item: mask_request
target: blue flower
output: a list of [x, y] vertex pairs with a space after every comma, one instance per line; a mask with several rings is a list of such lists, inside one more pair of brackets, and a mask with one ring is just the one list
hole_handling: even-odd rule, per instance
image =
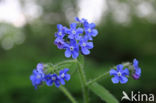
[[61, 25], [62, 24], [57, 24], [57, 26], [58, 32], [56, 33], [55, 34], [56, 37], [63, 38], [65, 35], [66, 28]]
[[70, 39], [74, 39], [79, 40], [80, 39], [80, 35], [78, 35], [83, 33], [83, 29], [81, 28], [77, 28], [76, 29], [77, 25], [76, 23], [72, 23], [71, 25], [70, 23], [70, 29], [67, 30], [68, 35], [69, 33], [68, 38]]
[[133, 61], [134, 73], [133, 72], [132, 77], [135, 79], [139, 79], [141, 75], [141, 69], [138, 65], [139, 63], [137, 59], [134, 59]]
[[42, 84], [44, 76], [43, 73], [39, 73], [38, 71], [34, 69], [33, 72], [33, 73], [30, 77], [31, 82], [32, 80], [32, 84], [35, 88], [36, 90], [37, 88], [37, 86]]
[[93, 23], [89, 23], [91, 24], [84, 25], [85, 32], [86, 34], [85, 33], [85, 38], [90, 39], [88, 40], [92, 40], [92, 37], [95, 37], [98, 33], [99, 32], [95, 29], [94, 29], [96, 25]]
[[88, 24], [88, 21], [85, 19], [84, 18], [80, 19], [77, 17], [75, 17], [75, 21], [76, 21], [84, 25]]
[[56, 44], [59, 49], [63, 49], [65, 45], [65, 43], [63, 39], [61, 38], [56, 38], [54, 42], [55, 46]]
[[72, 56], [72, 58], [76, 59], [78, 57], [79, 53], [79, 47], [76, 42], [76, 40], [70, 40], [70, 44], [66, 45], [65, 49], [66, 47], [65, 56], [68, 58]]
[[67, 68], [63, 69], [65, 70], [60, 70], [59, 74], [59, 78], [62, 85], [65, 85], [65, 81], [63, 80], [69, 81], [70, 79], [70, 74], [68, 74], [66, 73], [70, 70]]
[[38, 63], [37, 66], [37, 70], [39, 73], [43, 73], [44, 71], [43, 72], [44, 66], [42, 63]]
[[127, 79], [129, 78], [125, 77], [129, 75], [129, 71], [126, 67], [123, 71], [123, 65], [119, 64], [118, 66], [117, 64], [117, 70], [111, 69], [110, 71], [110, 75], [114, 75], [114, 78], [113, 76], [112, 81], [114, 84], [119, 83], [119, 80], [121, 84], [123, 84], [127, 82], [129, 80]]
[[50, 86], [54, 85], [52, 84], [55, 83], [55, 86], [58, 87], [60, 86], [60, 82], [58, 77], [57, 74], [49, 74], [45, 76], [45, 80], [47, 85]]
[[81, 39], [79, 42], [81, 48], [81, 52], [85, 55], [91, 54], [90, 53], [89, 49], [92, 49], [93, 47], [93, 43], [92, 42], [88, 42], [88, 40], [86, 39]]

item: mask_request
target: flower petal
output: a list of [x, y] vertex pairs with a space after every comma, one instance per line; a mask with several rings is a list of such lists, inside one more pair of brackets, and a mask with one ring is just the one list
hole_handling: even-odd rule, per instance
[[42, 63], [38, 63], [37, 66], [37, 70], [40, 74], [41, 72], [42, 74], [43, 70], [44, 67]]
[[64, 27], [60, 24], [57, 24], [57, 29], [60, 30]]
[[65, 54], [65, 55], [68, 59], [71, 55], [71, 51], [68, 49], [66, 49]]
[[137, 80], [138, 79], [140, 78], [140, 75], [134, 74], [132, 74], [133, 79]]
[[117, 71], [113, 69], [111, 69], [109, 73], [111, 74], [109, 75], [117, 75]]
[[117, 71], [120, 71], [121, 72], [123, 68], [123, 66], [124, 65], [121, 64], [117, 65]]
[[70, 70], [68, 68], [64, 68], [64, 72], [66, 73]]
[[136, 69], [135, 73], [140, 76], [141, 74], [141, 68], [137, 68], [139, 69]]
[[133, 60], [133, 65], [136, 66], [138, 65], [138, 60], [136, 59]]
[[71, 34], [67, 37], [70, 39], [74, 39], [74, 35], [72, 34]]
[[90, 54], [90, 52], [87, 48], [83, 47], [81, 49], [83, 54], [86, 55]]
[[129, 75], [129, 71], [128, 68], [126, 68], [121, 72], [123, 76]]
[[61, 84], [64, 85], [65, 85], [65, 81], [62, 79], [60, 79]]
[[35, 84], [39, 85], [39, 83], [40, 85], [42, 81], [41, 80], [41, 79], [36, 79], [35, 82]]
[[62, 75], [60, 74], [64, 73], [64, 70], [60, 70], [59, 74]]
[[36, 69], [34, 69], [33, 72], [34, 75], [37, 75], [38, 73]]
[[96, 25], [93, 23], [90, 24], [91, 29], [95, 28]]
[[75, 31], [80, 34], [83, 33], [83, 29], [81, 28], [79, 28]]
[[127, 82], [128, 80], [128, 78], [123, 76], [121, 76], [120, 79], [120, 83], [123, 84]]
[[81, 38], [81, 36], [77, 35], [75, 35], [76, 40], [80, 40]]
[[76, 44], [76, 40], [71, 39], [70, 41], [70, 45], [75, 46]]
[[58, 88], [60, 85], [60, 83], [57, 79], [55, 82], [55, 86]]
[[119, 82], [119, 78], [116, 76], [111, 79], [114, 84], [120, 83]]
[[52, 86], [53, 85], [53, 81], [51, 80], [47, 80], [49, 81], [46, 81], [47, 86]]
[[89, 24], [88, 23], [86, 19], [82, 18], [80, 22], [84, 24], [85, 25]]
[[71, 25], [70, 23], [70, 27], [73, 29], [76, 29], [77, 24], [76, 23], [72, 23]]
[[65, 76], [65, 80], [68, 81], [70, 80], [70, 74], [66, 74]]
[[30, 80], [34, 80], [35, 76], [33, 75], [31, 75], [30, 78]]
[[93, 42], [88, 42], [87, 45], [88, 49], [92, 49], [93, 47]]
[[98, 33], [99, 32], [95, 29], [93, 29], [92, 32], [92, 36], [95, 37]]
[[72, 54], [72, 58], [76, 59], [78, 57], [79, 53], [77, 51], [73, 51]]
[[75, 21], [80, 22], [80, 19], [77, 17], [75, 17]]

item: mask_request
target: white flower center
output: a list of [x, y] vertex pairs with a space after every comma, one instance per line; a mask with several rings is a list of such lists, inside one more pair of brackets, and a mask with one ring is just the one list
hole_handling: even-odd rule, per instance
[[84, 46], [86, 46], [86, 43], [81, 44]]
[[56, 80], [56, 77], [52, 77], [52, 80]]
[[62, 72], [61, 77], [64, 78], [65, 74], [63, 73]]
[[91, 32], [91, 29], [89, 27], [88, 32]]
[[57, 34], [61, 36], [63, 34], [60, 32]]
[[73, 29], [72, 34], [76, 34], [76, 31], [74, 30]]
[[72, 46], [71, 45], [70, 50], [73, 51], [74, 47]]
[[117, 75], [120, 76], [122, 75], [121, 72], [118, 72]]

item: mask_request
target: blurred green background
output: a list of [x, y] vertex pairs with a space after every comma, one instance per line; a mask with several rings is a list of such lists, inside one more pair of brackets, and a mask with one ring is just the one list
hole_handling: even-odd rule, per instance
[[[131, 61], [135, 58], [139, 59], [140, 64], [139, 64], [142, 69], [142, 77], [138, 80], [129, 79], [129, 83], [122, 85], [118, 84], [114, 85], [109, 78], [99, 81], [104, 86], [119, 100], [121, 99], [123, 90], [129, 94], [132, 91], [139, 91], [142, 93], [151, 93], [156, 94], [156, 23], [156, 0], [83, 0], [0, 0], [0, 103], [68, 103], [70, 102], [62, 92], [54, 86], [50, 87], [44, 86], [35, 91], [29, 79], [29, 77], [38, 62], [50, 62], [55, 63], [66, 59], [64, 55], [64, 50], [60, 50], [53, 44], [54, 40], [54, 34], [57, 30], [56, 25], [61, 24], [68, 26], [73, 21], [76, 16], [85, 18], [97, 24], [97, 29], [99, 32], [98, 36], [94, 40], [94, 49], [91, 50], [91, 55], [85, 57], [86, 64], [85, 69], [88, 79], [93, 78], [108, 70], [113, 66], [126, 61]], [[81, 86], [77, 73], [75, 72], [70, 81], [65, 85], [69, 90], [80, 103], [82, 103]], [[105, 103], [100, 98], [90, 92], [91, 103]]]

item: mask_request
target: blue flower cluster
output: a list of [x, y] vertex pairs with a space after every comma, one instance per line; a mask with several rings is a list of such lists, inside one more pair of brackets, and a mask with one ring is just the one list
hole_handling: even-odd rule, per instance
[[[129, 76], [129, 72], [128, 68], [123, 69], [123, 65], [122, 64], [118, 64], [120, 65], [117, 65], [117, 70], [113, 69], [111, 69], [109, 73], [111, 74], [109, 75], [114, 75], [113, 79], [112, 77], [112, 82], [115, 84], [120, 82], [122, 84], [127, 83], [128, 79], [127, 76]], [[141, 69], [138, 65], [138, 61], [135, 59], [134, 58], [133, 62], [132, 77], [135, 79], [139, 79], [141, 75]]]
[[55, 86], [58, 87], [62, 84], [63, 85], [65, 85], [65, 80], [68, 81], [70, 80], [70, 74], [68, 74], [66, 73], [70, 70], [66, 68], [64, 70], [60, 70], [59, 75], [58, 77], [58, 75], [54, 73], [55, 74], [49, 74], [45, 76], [45, 81], [48, 86], [52, 86], [53, 83], [55, 83]]
[[96, 25], [94, 23], [90, 23], [85, 19], [84, 18], [80, 19], [77, 16], [75, 19], [77, 23], [72, 23], [70, 24], [70, 28], [65, 27], [60, 24], [57, 25], [58, 32], [55, 33], [56, 40], [55, 38], [54, 44], [60, 49], [65, 49], [65, 56], [68, 58], [72, 56], [72, 58], [76, 59], [79, 55], [79, 51], [84, 55], [89, 55], [90, 53], [90, 49], [94, 48], [93, 47], [93, 41], [92, 43], [93, 37], [95, 37], [98, 33], [98, 32], [95, 28]]
[[44, 65], [41, 63], [40, 62], [37, 66], [37, 68], [33, 70], [33, 73], [30, 77], [31, 82], [32, 80], [32, 84], [35, 88], [36, 90], [37, 88], [37, 87], [43, 84], [43, 82], [47, 82], [45, 83], [49, 86], [52, 86], [53, 84], [54, 83], [56, 87], [58, 87], [62, 84], [63, 85], [65, 85], [65, 80], [68, 81], [70, 80], [70, 74], [66, 73], [70, 70], [68, 68], [64, 68], [64, 69], [59, 71], [59, 75], [55, 74], [57, 73], [51, 74], [47, 74], [43, 71], [45, 71], [44, 69]]
[[37, 65], [37, 69], [35, 69], [34, 68], [33, 73], [30, 77], [31, 82], [32, 80], [32, 84], [35, 88], [36, 90], [38, 85], [42, 85], [44, 79], [45, 73], [44, 75], [43, 68], [44, 68], [43, 64], [40, 63]]

